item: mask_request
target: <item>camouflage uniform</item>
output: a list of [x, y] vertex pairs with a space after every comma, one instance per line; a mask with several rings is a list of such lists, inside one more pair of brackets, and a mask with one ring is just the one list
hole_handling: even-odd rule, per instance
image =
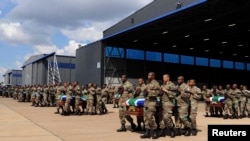
[[121, 132], [126, 131], [125, 125], [126, 121], [125, 119], [130, 122], [132, 129], [135, 130], [136, 126], [133, 122], [133, 120], [131, 116], [125, 114], [126, 110], [126, 106], [125, 101], [129, 99], [129, 96], [133, 90], [133, 85], [128, 81], [127, 81], [121, 84], [120, 88], [123, 88], [123, 91], [120, 98], [119, 99], [119, 117], [121, 125], [121, 128], [117, 130], [117, 132]]
[[162, 116], [162, 121], [160, 123], [160, 127], [161, 131], [160, 136], [165, 136], [165, 130], [166, 128], [170, 129], [171, 134], [170, 132], [171, 137], [173, 137], [175, 136], [174, 131], [174, 125], [175, 127], [172, 117], [173, 113], [173, 109], [175, 105], [174, 103], [176, 96], [176, 90], [177, 90], [176, 86], [173, 82], [169, 81], [161, 86], [161, 92], [162, 94], [161, 99], [163, 111]]
[[205, 109], [206, 115], [207, 117], [210, 110], [210, 106], [209, 108], [210, 101], [207, 99], [213, 96], [212, 95], [209, 89], [203, 89], [202, 92], [203, 99], [205, 102]]
[[75, 105], [76, 109], [75, 114], [80, 115], [81, 113], [80, 104], [81, 106], [81, 90], [79, 86], [80, 85], [76, 85], [73, 89], [73, 92], [75, 96]]
[[233, 113], [232, 116], [233, 114], [232, 118], [238, 118], [239, 111], [238, 107], [239, 109], [239, 101], [241, 93], [239, 89], [234, 89], [230, 92], [232, 93], [230, 94], [232, 98], [233, 104]]
[[55, 114], [59, 114], [59, 110], [61, 106], [61, 99], [60, 98], [62, 94], [65, 94], [65, 87], [61, 85], [56, 85], [58, 86], [54, 86], [54, 90], [53, 90], [55, 93], [55, 98], [56, 106], [56, 110]]
[[155, 80], [153, 79], [147, 84], [145, 90], [146, 94], [145, 95], [144, 112], [144, 121], [146, 130], [145, 134], [140, 137], [143, 138], [147, 138], [151, 136], [150, 133], [151, 129], [153, 129], [154, 133], [153, 137], [151, 137], [156, 139], [158, 137], [157, 132], [157, 125], [155, 117], [157, 102], [157, 98], [159, 93], [160, 87], [159, 83]]
[[73, 87], [70, 85], [66, 87], [66, 97], [67, 95], [66, 100], [64, 107], [64, 112], [66, 112], [62, 114], [67, 115], [69, 115], [71, 112], [70, 106], [73, 94]]
[[244, 90], [244, 94], [246, 97], [247, 98], [246, 103], [246, 109], [248, 116], [249, 119], [250, 117], [250, 91], [248, 90]]
[[245, 93], [247, 93], [247, 90], [241, 90], [241, 92], [239, 102], [239, 106], [240, 118], [241, 118], [245, 117], [245, 113], [246, 107], [247, 98]]
[[190, 109], [191, 107], [190, 112], [190, 117], [189, 115], [191, 122], [192, 134], [195, 135], [197, 134], [197, 124], [196, 120], [198, 111], [198, 102], [201, 98], [201, 90], [196, 86], [192, 86], [194, 87], [190, 87], [186, 90], [190, 92], [191, 92], [190, 99], [190, 107], [191, 105]]
[[94, 112], [93, 110], [94, 106], [93, 108], [94, 104], [94, 100], [95, 90], [93, 87], [91, 87], [88, 89], [87, 100], [87, 105], [86, 114], [89, 114], [89, 110], [91, 115], [92, 114], [93, 116]]
[[232, 90], [233, 89], [225, 89], [224, 92], [225, 97], [224, 104], [224, 119], [226, 119], [230, 116], [232, 115], [233, 111], [232, 107], [233, 103], [232, 98], [230, 95], [230, 94]]
[[187, 84], [183, 83], [178, 86], [179, 96], [177, 98], [177, 102], [179, 118], [175, 123], [176, 125], [176, 131], [180, 136], [180, 129], [183, 123], [184, 127], [185, 130], [186, 128], [185, 136], [190, 136], [191, 132], [191, 122], [189, 120], [189, 116], [188, 118], [189, 114], [190, 94], [185, 92], [185, 91], [189, 86]]
[[[140, 98], [145, 99], [144, 94], [145, 93], [143, 93], [146, 87], [145, 83], [141, 84], [143, 85], [138, 85], [136, 88], [134, 96], [136, 98]], [[137, 120], [137, 126], [136, 130], [138, 131], [143, 130], [141, 126], [141, 124], [142, 122], [145, 129], [144, 119], [143, 116], [136, 116]]]

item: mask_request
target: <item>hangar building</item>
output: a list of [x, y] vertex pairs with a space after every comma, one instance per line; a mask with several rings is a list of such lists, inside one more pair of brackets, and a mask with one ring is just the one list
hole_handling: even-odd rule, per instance
[[51, 84], [59, 82], [59, 81], [64, 82], [74, 82], [75, 80], [75, 57], [71, 56], [66, 56], [56, 55], [54, 51], [53, 53], [47, 54], [43, 54], [31, 56], [23, 65], [22, 68], [23, 68], [22, 75], [22, 84], [25, 85], [34, 85], [41, 84], [39, 85]]
[[147, 78], [147, 73], [151, 71], [155, 72], [159, 81], [164, 73], [170, 74], [172, 80], [176, 80], [177, 76], [182, 75], [187, 79], [194, 78], [200, 83], [205, 83], [210, 85], [219, 84], [223, 85], [235, 83], [250, 85], [250, 54], [248, 50], [249, 46], [250, 32], [250, 0], [244, 0], [236, 1], [234, 0], [156, 0], [109, 28], [103, 32], [103, 38], [100, 40], [79, 48], [76, 53], [76, 76], [83, 76], [75, 78], [81, 83], [85, 83], [92, 82], [100, 85], [104, 83], [113, 84], [119, 82], [119, 76], [126, 73], [131, 80], [141, 77]]
[[7, 85], [17, 86], [18, 85], [22, 85], [22, 70], [7, 70], [7, 72], [3, 75], [4, 79], [4, 84]]

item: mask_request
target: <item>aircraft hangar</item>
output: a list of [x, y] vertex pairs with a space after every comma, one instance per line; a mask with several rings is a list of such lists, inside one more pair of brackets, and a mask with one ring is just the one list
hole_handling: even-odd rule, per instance
[[232, 0], [156, 0], [127, 17], [103, 32], [103, 39], [79, 48], [76, 52], [76, 79], [83, 84], [90, 82], [101, 85], [105, 83], [111, 85], [119, 82], [119, 76], [126, 73], [131, 80], [135, 80], [140, 77], [147, 78], [147, 73], [151, 71], [155, 72], [157, 80], [161, 80], [163, 74], [167, 73], [171, 75], [171, 79], [175, 81], [179, 75], [183, 75], [187, 79], [195, 78], [198, 83], [204, 83], [209, 85], [220, 84], [222, 85], [235, 83], [249, 85], [250, 83], [250, 54], [248, 50], [249, 46], [250, 32], [250, 11], [249, 0], [242, 0], [238, 1]]

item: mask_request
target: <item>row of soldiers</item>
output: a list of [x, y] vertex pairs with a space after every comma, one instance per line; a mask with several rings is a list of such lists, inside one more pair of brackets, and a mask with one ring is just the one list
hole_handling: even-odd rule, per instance
[[[115, 87], [106, 88], [108, 87], [105, 83], [102, 87], [99, 87], [95, 84], [90, 83], [86, 85], [80, 87], [77, 81], [72, 84], [69, 82], [63, 83], [65, 84], [60, 83], [53, 85], [47, 85], [41, 86], [43, 85], [25, 86], [18, 86], [8, 87], [4, 88], [4, 93], [3, 97], [7, 95], [10, 97], [21, 102], [31, 102], [32, 104], [31, 106], [39, 107], [50, 106], [57, 106], [55, 114], [70, 115], [72, 112], [77, 115], [81, 115], [83, 113], [93, 115], [99, 112], [100, 114], [107, 113], [108, 111], [105, 104], [109, 103], [114, 105], [114, 107], [118, 107], [116, 105], [115, 91], [116, 93]], [[60, 113], [60, 108], [62, 110]]]
[[[243, 118], [247, 116], [250, 118], [250, 92], [247, 87], [246, 85], [241, 85], [240, 84], [239, 89], [237, 84], [232, 84], [232, 87], [230, 84], [226, 84], [225, 89], [220, 85], [221, 86], [213, 86], [213, 88], [212, 89], [208, 89], [206, 85], [203, 85], [202, 91], [203, 97], [203, 98], [206, 102], [205, 101], [205, 106], [206, 116], [223, 116], [224, 120], [229, 118], [234, 119]], [[209, 97], [213, 97], [211, 96], [219, 96], [224, 97], [224, 104], [220, 107], [215, 107], [211, 106], [211, 101], [209, 101]]]
[[[126, 132], [126, 119], [131, 125], [132, 131], [142, 130], [141, 124], [143, 123], [145, 129], [145, 133], [139, 137], [143, 138], [149, 138], [156, 139], [159, 137], [165, 137], [168, 131], [170, 136], [173, 137], [182, 135], [188, 136], [193, 135], [197, 135], [197, 122], [196, 122], [198, 106], [198, 102], [202, 96], [201, 89], [197, 87], [195, 79], [191, 79], [186, 83], [183, 76], [179, 76], [177, 82], [179, 84], [174, 84], [170, 79], [170, 74], [163, 74], [163, 84], [161, 85], [155, 78], [155, 73], [151, 71], [148, 75], [148, 83], [146, 84], [143, 78], [138, 78], [138, 85], [134, 90], [131, 83], [127, 79], [127, 75], [122, 75], [121, 79], [122, 83], [118, 89], [118, 93], [121, 94], [119, 101], [119, 115], [121, 127], [116, 132]], [[143, 110], [143, 116], [137, 116], [137, 125], [135, 124], [130, 114], [126, 114], [126, 101], [131, 98], [141, 98], [145, 99]]]

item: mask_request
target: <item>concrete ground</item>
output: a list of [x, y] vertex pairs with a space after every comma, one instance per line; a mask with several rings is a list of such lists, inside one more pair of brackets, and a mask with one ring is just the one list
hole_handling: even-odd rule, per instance
[[[26, 103], [18, 102], [10, 98], [4, 98], [0, 97], [0, 141], [68, 141], [124, 141], [141, 140], [139, 136], [142, 134], [138, 133], [128, 131], [121, 133], [115, 131], [120, 127], [117, 108], [112, 108], [111, 104], [107, 105], [109, 112], [105, 115], [97, 115], [67, 116], [63, 116], [55, 114], [54, 113], [56, 109], [55, 107], [35, 107], [31, 106], [30, 107], [31, 103]], [[222, 118], [208, 117], [204, 117], [204, 106], [201, 102], [199, 106], [198, 121], [198, 128], [200, 131], [197, 136], [193, 136], [187, 137], [183, 136], [179, 136], [175, 138], [171, 138], [170, 140], [175, 141], [207, 141], [207, 124], [248, 124], [250, 120], [249, 118], [239, 119], [235, 119], [223, 120]], [[167, 140], [171, 137], [167, 137], [163, 138], [158, 138], [159, 141]], [[127, 124], [128, 130], [131, 127]], [[146, 140], [152, 140], [150, 139], [143, 139]]]

